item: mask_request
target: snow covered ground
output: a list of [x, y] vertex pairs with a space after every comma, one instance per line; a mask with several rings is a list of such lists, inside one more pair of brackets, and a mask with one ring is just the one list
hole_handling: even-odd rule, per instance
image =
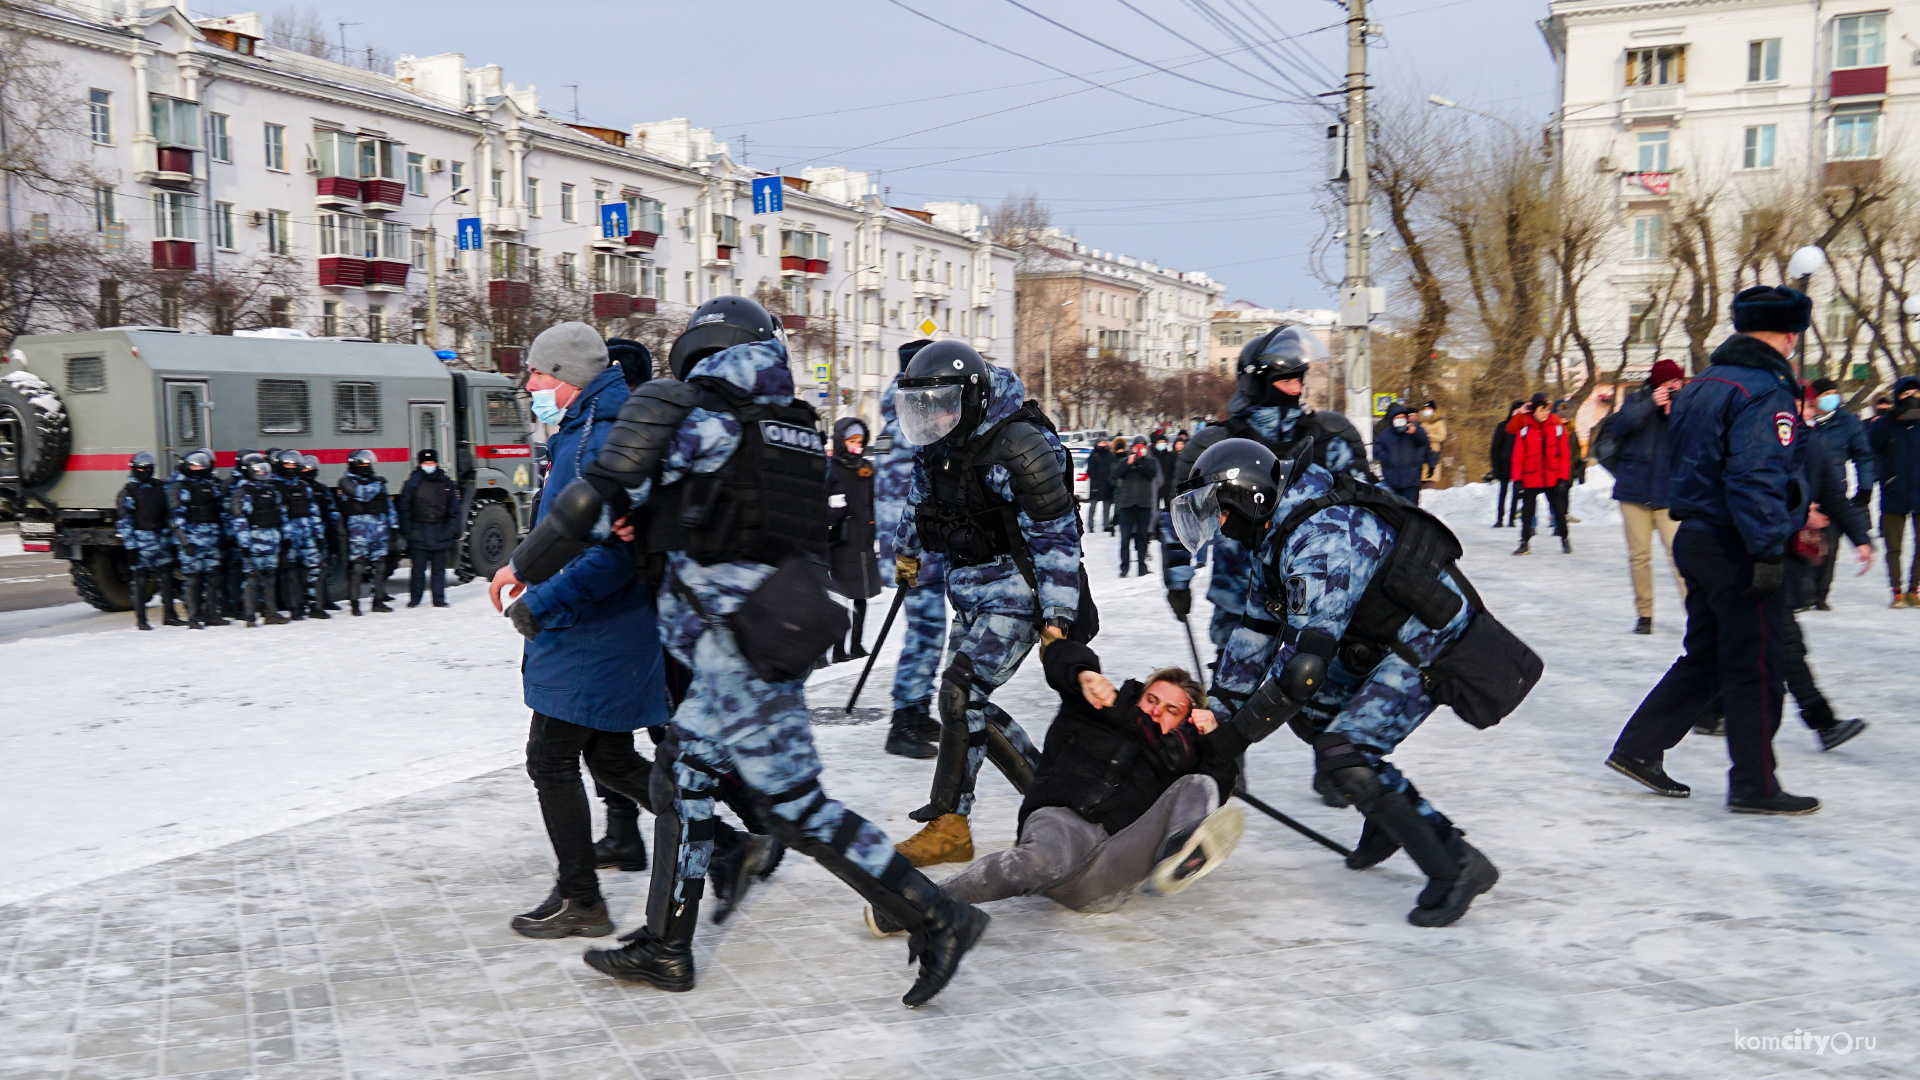
[[[1920, 1052], [1913, 914], [1920, 894], [1916, 643], [1920, 613], [1886, 610], [1883, 571], [1837, 582], [1833, 612], [1803, 615], [1818, 674], [1843, 715], [1867, 717], [1871, 731], [1827, 755], [1791, 714], [1777, 743], [1784, 786], [1827, 802], [1808, 819], [1733, 818], [1723, 810], [1725, 748], [1693, 737], [1669, 756], [1669, 770], [1697, 790], [1687, 801], [1655, 798], [1601, 765], [1617, 728], [1677, 652], [1684, 619], [1658, 554], [1656, 634], [1636, 638], [1618, 517], [1599, 483], [1575, 491], [1575, 553], [1509, 557], [1518, 531], [1490, 529], [1492, 494], [1477, 486], [1428, 495], [1467, 543], [1466, 568], [1498, 614], [1546, 658], [1548, 675], [1518, 715], [1485, 733], [1436, 713], [1395, 759], [1503, 870], [1502, 882], [1457, 926], [1433, 932], [1403, 921], [1420, 881], [1404, 857], [1364, 874], [1258, 814], [1230, 863], [1179, 898], [1138, 900], [1114, 916], [1078, 916], [1040, 900], [1001, 902], [988, 936], [945, 995], [915, 1013], [896, 1003], [908, 980], [900, 943], [866, 937], [852, 895], [807, 861], [793, 858], [727, 927], [701, 929], [702, 988], [675, 996], [610, 984], [577, 963], [578, 943], [519, 940], [504, 922], [545, 893], [552, 865], [520, 757], [517, 639], [474, 584], [453, 590], [454, 607], [245, 631], [51, 627], [0, 652], [0, 905], [0, 1069], [5, 1078], [186, 1075], [233, 1077], [834, 1077], [1634, 1077], [1907, 1076]], [[879, 725], [819, 726], [827, 789], [904, 838], [925, 792], [927, 764], [882, 755]], [[1113, 539], [1095, 533], [1087, 557], [1106, 627], [1096, 646], [1119, 674], [1188, 661], [1154, 576], [1116, 580]], [[1324, 832], [1351, 840], [1358, 818], [1312, 798], [1305, 753], [1283, 734], [1251, 754], [1251, 791]], [[974, 825], [980, 850], [1010, 843], [1016, 797], [989, 772]], [[1052, 701], [1031, 664], [997, 698], [1040, 735]], [[623, 931], [639, 921], [646, 875], [602, 874]], [[815, 708], [842, 706], [858, 670], [845, 664], [814, 676]], [[1742, 1041], [1800, 1030], [1829, 1041], [1751, 1050]], [[892, 662], [886, 649], [861, 704], [884, 707]]]

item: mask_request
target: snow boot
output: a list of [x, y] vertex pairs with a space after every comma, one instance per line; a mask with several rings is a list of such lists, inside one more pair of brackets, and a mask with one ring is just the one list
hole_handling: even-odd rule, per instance
[[331, 616], [322, 604], [315, 602], [309, 604], [306, 611], [307, 617], [313, 619], [326, 620], [331, 618]]
[[855, 636], [851, 639], [851, 646], [847, 654], [849, 659], [855, 660], [864, 659], [869, 655], [869, 651], [865, 649], [859, 637]]
[[990, 917], [974, 906], [947, 898], [932, 881], [896, 857], [877, 879], [852, 865], [842, 856], [830, 855], [820, 859], [827, 868], [867, 898], [873, 914], [870, 928], [878, 932], [880, 927], [897, 927], [909, 933], [909, 963], [919, 962], [917, 979], [901, 1000], [908, 1007], [920, 1007], [938, 994], [953, 977], [963, 956], [976, 944], [990, 922]]
[[394, 610], [391, 605], [393, 598], [386, 590], [385, 581], [377, 581], [373, 583], [374, 594], [371, 610], [378, 613], [390, 613]]
[[1639, 617], [1632, 632], [1639, 635], [1651, 635], [1653, 631], [1653, 621], [1651, 617]]
[[1660, 763], [1643, 761], [1615, 752], [1606, 761], [1608, 767], [1640, 783], [1660, 795], [1677, 798], [1686, 798], [1690, 796], [1690, 787], [1675, 780], [1666, 773]]
[[1128, 564], [1123, 562], [1120, 567], [1118, 576], [1122, 579], [1126, 578], [1128, 575]]
[[831, 648], [831, 657], [829, 661], [829, 666], [844, 663], [851, 659], [844, 646], [844, 641], [835, 641]]
[[180, 627], [189, 625], [188, 621], [176, 613], [174, 605], [177, 594], [177, 589], [173, 569], [170, 567], [162, 571], [160, 578], [160, 603], [163, 625]]
[[256, 591], [257, 575], [249, 572], [244, 578], [242, 584], [242, 601], [245, 624], [247, 628], [257, 628], [257, 610]]
[[938, 756], [937, 746], [924, 734], [927, 726], [923, 721], [929, 720], [924, 705], [893, 710], [891, 725], [884, 747], [886, 753], [916, 759], [931, 759]]
[[150, 595], [148, 591], [148, 576], [144, 571], [134, 570], [132, 577], [132, 596], [137, 630], [147, 631], [153, 629], [148, 620], [146, 606]]
[[1162, 849], [1161, 857], [1150, 874], [1146, 884], [1148, 891], [1161, 895], [1173, 895], [1192, 885], [1223, 862], [1235, 848], [1244, 829], [1245, 810], [1235, 802], [1217, 809], [1197, 826], [1169, 837]]
[[357, 617], [362, 615], [360, 604], [360, 583], [365, 564], [358, 561], [350, 563], [347, 578], [347, 593], [351, 615]]
[[937, 817], [911, 838], [896, 845], [896, 850], [912, 866], [916, 868], [952, 862], [969, 862], [974, 858], [968, 819], [957, 813], [948, 813]]
[[1352, 853], [1345, 857], [1345, 865], [1352, 870], [1364, 870], [1383, 862], [1401, 849], [1401, 844], [1371, 820], [1366, 820], [1361, 835]]
[[1347, 801], [1339, 792], [1330, 776], [1317, 772], [1312, 782], [1313, 789], [1321, 798], [1324, 805], [1336, 808], [1348, 805]]
[[1832, 726], [1817, 731], [1822, 751], [1831, 751], [1865, 730], [1868, 724], [1863, 720], [1856, 718], [1838, 722]]
[[649, 866], [646, 846], [638, 824], [640, 809], [633, 801], [607, 799], [606, 804], [606, 836], [593, 845], [597, 869], [616, 868], [625, 872], [646, 871]]
[[1443, 927], [1451, 924], [1464, 915], [1476, 897], [1489, 891], [1499, 880], [1499, 871], [1485, 855], [1465, 842], [1459, 830], [1449, 826], [1445, 830], [1451, 834], [1444, 842], [1445, 850], [1457, 868], [1451, 879], [1432, 878], [1421, 894], [1416, 908], [1409, 912], [1408, 920], [1412, 925], [1429, 928]]
[[1743, 798], [1729, 797], [1727, 803], [1728, 810], [1733, 813], [1756, 815], [1801, 816], [1817, 812], [1822, 804], [1814, 797], [1794, 795], [1781, 791], [1769, 796]]
[[305, 599], [304, 580], [297, 565], [283, 566], [280, 577], [282, 603], [278, 606], [288, 612], [290, 621], [304, 621], [306, 604]]
[[1889, 607], [1893, 609], [1901, 609], [1914, 606], [1907, 594], [1895, 590], [1892, 595], [1892, 599]]
[[1519, 543], [1518, 547], [1511, 553], [1517, 557], [1530, 554], [1530, 536], [1523, 536]]
[[716, 899], [712, 920], [715, 925], [722, 924], [743, 901], [755, 882], [761, 880], [760, 871], [772, 854], [777, 841], [770, 835], [738, 832], [715, 818], [716, 830], [714, 851], [707, 876], [713, 886]]
[[184, 606], [187, 619], [186, 626], [191, 629], [203, 629], [199, 616], [201, 575], [188, 575], [184, 583]]
[[570, 936], [604, 936], [613, 932], [615, 927], [608, 914], [604, 899], [589, 901], [572, 900], [560, 897], [556, 889], [535, 909], [514, 917], [510, 925], [515, 932], [527, 937], [539, 939], [554, 939]]
[[[589, 949], [582, 957], [589, 967], [622, 981], [646, 983], [667, 992], [687, 992], [695, 988], [695, 977], [692, 944], [704, 883], [699, 880], [678, 882], [684, 898], [679, 904], [669, 906], [660, 921], [663, 925], [658, 928], [648, 925], [626, 936], [627, 945], [615, 950]], [[659, 882], [652, 887], [669, 888], [669, 883]]]
[[288, 618], [280, 614], [275, 607], [271, 576], [253, 575], [258, 594], [258, 604], [262, 613], [262, 621], [268, 625], [284, 625], [289, 622]]
[[1562, 550], [1566, 554], [1573, 554], [1573, 548], [1571, 544], [1570, 537], [1564, 535], [1560, 537]]

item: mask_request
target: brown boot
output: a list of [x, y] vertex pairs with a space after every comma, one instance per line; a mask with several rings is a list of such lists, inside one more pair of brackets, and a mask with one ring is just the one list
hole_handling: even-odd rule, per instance
[[1920, 590], [1910, 590], [1904, 594], [1905, 603], [1904, 607], [1911, 608], [1920, 608]]
[[953, 862], [969, 862], [974, 858], [968, 818], [955, 812], [940, 816], [925, 826], [919, 833], [896, 846], [896, 850], [915, 868]]

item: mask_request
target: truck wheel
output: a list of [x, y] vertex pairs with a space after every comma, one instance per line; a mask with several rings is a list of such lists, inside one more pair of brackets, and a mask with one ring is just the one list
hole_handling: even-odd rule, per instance
[[518, 541], [515, 517], [512, 511], [497, 502], [490, 502], [483, 506], [471, 519], [465, 545], [467, 568], [473, 577], [489, 582], [498, 570], [507, 563]]
[[124, 555], [119, 549], [104, 547], [88, 547], [82, 558], [70, 561], [70, 575], [77, 593], [84, 601], [101, 611], [114, 612], [130, 611], [132, 607], [131, 582]]
[[33, 373], [23, 370], [11, 372], [0, 378], [0, 480], [15, 480], [24, 487], [43, 487], [57, 479], [64, 470], [71, 450], [71, 428], [63, 403], [52, 387]]

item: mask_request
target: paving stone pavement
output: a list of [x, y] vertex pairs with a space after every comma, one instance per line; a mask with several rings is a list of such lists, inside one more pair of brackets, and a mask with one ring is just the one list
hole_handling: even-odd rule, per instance
[[[998, 903], [989, 935], [942, 997], [919, 1011], [898, 1004], [909, 981], [902, 942], [868, 937], [852, 894], [804, 859], [792, 858], [725, 928], [701, 928], [699, 989], [677, 996], [611, 982], [579, 963], [580, 941], [534, 942], [508, 932], [505, 920], [543, 895], [552, 869], [525, 774], [512, 768], [0, 909], [0, 1076], [8, 1080], [97, 1080], [157, 1076], [226, 1080], [417, 1080], [421, 1078], [636, 1080], [718, 1076], [922, 1080], [1021, 1075], [1061, 1080], [1209, 1080], [1232, 1077], [1492, 1077], [1913, 1076], [1917, 987], [1878, 975], [1867, 954], [1910, 932], [1913, 892], [1812, 885], [1783, 896], [1641, 901], [1604, 919], [1575, 918], [1557, 875], [1514, 868], [1472, 915], [1483, 927], [1472, 935], [1383, 925], [1410, 895], [1411, 873], [1395, 875], [1380, 908], [1344, 914], [1296, 884], [1302, 876], [1348, 874], [1329, 858], [1257, 819], [1234, 862], [1182, 897], [1137, 901], [1113, 916], [1080, 916], [1035, 899]], [[1731, 1051], [1735, 1030], [1781, 1033], [1793, 1027], [1876, 1036], [1879, 1050], [1845, 1056]], [[610, 902], [624, 930], [640, 917], [646, 876], [603, 872]], [[1826, 964], [1850, 948], [1861, 952], [1858, 982], [1835, 981]], [[1828, 958], [1807, 968], [1809, 948]]]

